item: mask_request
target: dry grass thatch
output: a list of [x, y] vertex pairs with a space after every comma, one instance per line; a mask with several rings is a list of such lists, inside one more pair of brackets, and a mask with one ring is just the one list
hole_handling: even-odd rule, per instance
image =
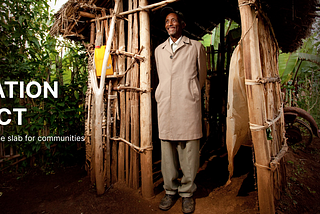
[[[284, 52], [290, 52], [295, 50], [302, 45], [302, 40], [309, 35], [314, 18], [317, 5], [317, 0], [284, 0], [280, 1], [276, 0], [263, 0], [257, 2], [260, 8], [269, 18], [274, 29], [275, 34], [277, 38], [279, 46]], [[209, 32], [218, 24], [225, 19], [231, 19], [240, 23], [239, 9], [237, 0], [216, 1], [213, 5], [211, 1], [200, 1], [182, 0], [170, 4], [171, 7], [182, 12], [185, 17], [187, 25], [185, 34], [194, 39], [201, 39], [202, 36]], [[80, 40], [89, 41], [90, 24], [92, 19], [100, 14], [104, 7], [108, 16], [109, 9], [113, 7], [114, 2], [110, 0], [69, 0], [55, 15], [56, 20], [51, 29], [50, 35], [55, 35], [60, 34], [67, 38], [74, 40]], [[153, 34], [162, 37], [167, 37], [166, 32], [163, 32], [163, 17], [160, 16], [160, 10], [150, 11], [151, 22]], [[149, 4], [160, 2], [159, 0], [149, 0]], [[124, 1], [124, 11], [127, 11], [127, 1]]]

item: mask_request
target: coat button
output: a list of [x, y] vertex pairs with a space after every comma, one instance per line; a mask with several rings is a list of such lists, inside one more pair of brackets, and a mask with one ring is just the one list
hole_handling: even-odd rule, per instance
[[173, 56], [171, 54], [170, 59], [173, 59]]

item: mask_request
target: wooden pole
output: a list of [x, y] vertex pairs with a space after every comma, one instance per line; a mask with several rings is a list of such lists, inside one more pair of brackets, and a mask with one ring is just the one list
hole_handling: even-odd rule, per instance
[[104, 171], [106, 176], [106, 185], [109, 186], [111, 185], [111, 148], [110, 144], [111, 132], [111, 98], [110, 100], [112, 88], [112, 84], [111, 80], [109, 80], [108, 91], [107, 111], [107, 115], [106, 120], [107, 118], [106, 127], [106, 136], [107, 134], [106, 143], [106, 153], [105, 160], [106, 158], [106, 163]]
[[[145, 56], [145, 61], [140, 63], [140, 88], [147, 90], [149, 92], [141, 94], [140, 99], [140, 129], [141, 147], [152, 146], [152, 123], [151, 100], [151, 94], [150, 90], [151, 80], [151, 72], [150, 35], [150, 22], [149, 15], [147, 11], [140, 11], [140, 47], [145, 47], [142, 52], [141, 55]], [[146, 198], [150, 198], [154, 197], [153, 185], [152, 162], [152, 150], [148, 150], [141, 154], [141, 188], [142, 196]], [[139, 0], [139, 5], [142, 7], [148, 5], [147, 0]]]
[[[210, 126], [209, 119], [210, 103], [209, 104], [210, 98], [210, 84], [211, 74], [210, 77], [207, 77], [205, 83], [205, 93], [204, 100], [205, 118], [204, 122], [205, 130], [205, 139], [209, 139], [208, 138], [210, 134]], [[208, 70], [212, 71], [211, 62], [211, 51], [211, 47], [207, 47], [206, 50], [207, 62], [207, 66]]]
[[[91, 90], [92, 86], [90, 84], [90, 90], [88, 100], [88, 111], [87, 126], [88, 132], [86, 138], [90, 138], [85, 140], [87, 141], [91, 141], [85, 144], [87, 145], [85, 146], [90, 145], [90, 149], [89, 150], [91, 159], [90, 166], [90, 179], [92, 186], [95, 182], [95, 169], [94, 171], [95, 163], [95, 147], [94, 138], [95, 140], [94, 134], [94, 130], [92, 126], [94, 123], [95, 118], [95, 114], [94, 107], [91, 106], [91, 102], [94, 102], [92, 95], [92, 91]], [[94, 39], [95, 31], [95, 24], [91, 23], [90, 43], [90, 44], [94, 44], [95, 38]], [[88, 68], [94, 73], [93, 58], [94, 57], [90, 57], [89, 60], [88, 64]], [[88, 82], [92, 82], [91, 78], [90, 80], [89, 78]], [[89, 133], [90, 134], [92, 135], [90, 137]], [[94, 78], [96, 78], [95, 75]]]
[[[275, 213], [273, 192], [272, 173], [268, 168], [270, 165], [270, 149], [268, 145], [266, 133], [265, 129], [255, 130], [251, 131], [254, 148], [257, 170], [258, 198], [259, 200], [260, 214]], [[255, 16], [255, 12], [248, 3], [247, 5], [245, 0], [238, 0], [240, 9], [242, 32], [242, 44], [244, 67], [246, 79], [254, 80], [262, 76], [259, 45], [259, 41], [257, 29], [257, 21]], [[266, 110], [265, 103], [264, 88], [262, 84], [256, 85], [247, 85], [246, 89], [249, 111], [249, 119], [251, 124], [263, 126], [266, 120]]]
[[[139, 95], [137, 92], [133, 92], [132, 95], [131, 108], [132, 106], [132, 113], [131, 115], [132, 121], [131, 125], [132, 141], [131, 141], [134, 145], [139, 146], [139, 136], [140, 138], [139, 129], [140, 129], [139, 124]], [[139, 156], [135, 151], [131, 150], [132, 158], [132, 186], [135, 190], [139, 188]], [[132, 16], [134, 17], [133, 22], [133, 33], [132, 48], [132, 52], [137, 53], [138, 53], [139, 42], [138, 21], [138, 14], [136, 13]], [[135, 63], [133, 68], [131, 72], [132, 72], [132, 82], [131, 86], [134, 87], [139, 87], [139, 64]], [[134, 9], [138, 7], [138, 0], [134, 0], [133, 3], [133, 7]]]
[[[104, 185], [104, 178], [103, 155], [102, 132], [102, 126], [103, 110], [104, 112], [103, 106], [103, 102], [105, 86], [105, 79], [106, 73], [107, 63], [109, 56], [112, 42], [114, 34], [116, 16], [114, 15], [112, 19], [109, 34], [108, 40], [106, 46], [102, 68], [101, 79], [99, 86], [97, 80], [94, 70], [90, 70], [90, 76], [92, 83], [94, 103], [93, 109], [94, 107], [95, 116], [93, 128], [94, 133], [95, 153], [95, 168], [96, 184], [97, 194], [99, 195], [103, 194], [105, 190]], [[114, 13], [117, 14], [118, 10], [119, 0], [115, 0], [115, 6]]]
[[[126, 124], [125, 115], [126, 117], [125, 100], [125, 92], [126, 91], [122, 90], [119, 97], [120, 99], [120, 137], [124, 139], [125, 138]], [[123, 142], [119, 142], [118, 159], [118, 177], [119, 181], [124, 181], [125, 179], [125, 170], [124, 166], [125, 162], [125, 149], [124, 144]], [[119, 32], [119, 49], [124, 51], [125, 49], [125, 39], [124, 24], [124, 20], [119, 20], [119, 28], [118, 26]], [[119, 73], [121, 76], [124, 72], [125, 70], [125, 59], [123, 55], [118, 58], [119, 62]], [[123, 0], [120, 0], [120, 5], [119, 12], [123, 11]], [[120, 79], [120, 85], [124, 85], [125, 83], [125, 78]]]
[[[224, 81], [225, 77], [225, 50], [225, 20], [223, 16], [220, 23], [220, 40], [219, 53], [220, 57], [218, 73], [219, 84], [219, 88], [223, 88]], [[226, 125], [225, 101], [226, 97], [224, 91], [222, 92], [224, 93], [220, 93], [219, 102], [220, 102], [219, 117], [219, 128], [220, 138], [218, 139], [221, 139], [222, 147], [226, 147], [226, 135], [225, 130], [226, 132], [225, 123]]]
[[104, 56], [102, 68], [101, 75], [100, 88], [104, 88], [105, 82], [105, 78], [106, 74], [107, 64], [111, 48], [111, 46], [115, 32], [115, 26], [116, 18], [116, 14], [118, 14], [119, 6], [119, 0], [115, 0], [115, 3], [114, 14], [111, 21], [110, 28], [110, 29], [106, 46], [106, 48]]
[[[112, 141], [111, 150], [112, 151], [111, 158], [112, 158], [111, 165], [111, 183], [116, 183], [118, 179], [118, 174], [117, 170], [118, 164], [118, 142], [114, 141]], [[113, 99], [113, 107], [112, 111], [113, 115], [113, 127], [112, 136], [116, 136], [117, 134], [117, 111], [118, 103], [116, 99]], [[118, 75], [119, 73], [118, 64], [120, 56], [118, 55], [114, 55], [113, 58], [113, 72], [117, 74]], [[113, 48], [115, 49], [119, 49], [118, 36], [119, 31], [117, 27], [116, 29], [116, 34], [114, 37], [113, 44]], [[118, 84], [118, 79], [114, 80], [112, 85], [115, 86]], [[117, 92], [113, 90], [112, 95], [117, 98]]]
[[[101, 90], [94, 90], [93, 92], [94, 102], [94, 106], [93, 106], [95, 114], [93, 129], [94, 135], [94, 144], [95, 150], [94, 148], [95, 155], [94, 159], [96, 184], [97, 194], [100, 195], [104, 193], [104, 178], [103, 159], [103, 155], [102, 134], [102, 126], [103, 110], [104, 112], [103, 105], [103, 99], [100, 98], [104, 96]], [[96, 78], [96, 76], [93, 77]]]
[[90, 34], [90, 44], [94, 44], [95, 38], [95, 24], [93, 23], [91, 23]]
[[[128, 141], [130, 141], [130, 123], [131, 107], [130, 103], [131, 95], [132, 92], [127, 91], [126, 94], [126, 138], [124, 138]], [[126, 166], [126, 183], [129, 187], [130, 169], [130, 148], [127, 144], [126, 146], [125, 156], [126, 164], [125, 162]], [[131, 52], [132, 46], [132, 14], [129, 14], [128, 17], [128, 39], [127, 48], [128, 52]], [[131, 72], [126, 74], [126, 85], [130, 85], [131, 78]], [[132, 1], [133, 0], [128, 0], [128, 10], [131, 10], [133, 6]], [[129, 59], [127, 62], [127, 67], [131, 66], [130, 65]]]

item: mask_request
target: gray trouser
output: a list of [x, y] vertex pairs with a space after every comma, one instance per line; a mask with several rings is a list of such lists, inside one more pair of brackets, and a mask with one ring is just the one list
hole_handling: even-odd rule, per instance
[[[161, 169], [164, 181], [164, 188], [167, 194], [173, 195], [178, 192], [181, 197], [188, 197], [192, 196], [197, 187], [194, 182], [199, 166], [199, 154], [200, 140], [180, 141], [171, 141], [161, 140], [161, 153], [162, 151]], [[182, 171], [183, 176], [180, 182], [177, 180], [179, 175], [178, 171], [180, 166]]]

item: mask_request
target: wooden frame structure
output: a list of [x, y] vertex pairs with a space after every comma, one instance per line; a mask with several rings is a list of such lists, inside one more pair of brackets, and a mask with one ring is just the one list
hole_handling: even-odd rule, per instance
[[[88, 101], [88, 115], [86, 129], [86, 142], [88, 166], [90, 170], [91, 178], [92, 182], [96, 184], [97, 190], [97, 194], [103, 194], [106, 186], [119, 180], [125, 180], [128, 185], [136, 189], [140, 187], [139, 170], [141, 167], [141, 190], [144, 197], [149, 198], [153, 196], [152, 164], [151, 106], [150, 83], [151, 78], [150, 45], [150, 25], [148, 15], [146, 11], [137, 10], [138, 1], [130, 1], [129, 7], [134, 14], [128, 14], [128, 43], [127, 52], [123, 52], [124, 46], [124, 29], [123, 20], [116, 21], [119, 27], [114, 38], [116, 18], [122, 8], [122, 1], [116, 0], [113, 12], [107, 17], [111, 18], [109, 34], [106, 34], [107, 39], [100, 83], [97, 83], [93, 62], [90, 62], [91, 66], [90, 73], [90, 80], [92, 87], [89, 87], [87, 93]], [[113, 76], [105, 76], [106, 67], [111, 47], [112, 42], [115, 56], [114, 63], [118, 66]], [[95, 22], [103, 22], [107, 31], [108, 21], [105, 17], [95, 20]], [[116, 117], [118, 116], [120, 110], [120, 131], [117, 133]], [[124, 70], [125, 66], [124, 55], [133, 59], [127, 61], [128, 65], [126, 71]], [[138, 5], [142, 6], [148, 6], [146, 1], [140, 0]], [[107, 105], [103, 107], [103, 101], [106, 95], [107, 91]], [[107, 90], [105, 90], [105, 78], [109, 79]], [[92, 26], [91, 41], [93, 41], [94, 35], [94, 28]], [[140, 32], [138, 32], [138, 22], [140, 19]], [[96, 42], [99, 36], [104, 37], [97, 33]], [[141, 18], [138, 19], [138, 11]], [[119, 91], [119, 99], [116, 91]], [[123, 80], [126, 75], [126, 82]], [[113, 116], [113, 123], [110, 121]], [[140, 42], [140, 49], [138, 45]]]
[[[74, 40], [90, 40], [89, 44], [85, 44], [89, 57], [89, 74], [86, 102], [87, 115], [85, 128], [86, 142], [86, 166], [91, 178], [92, 184], [96, 184], [97, 194], [103, 194], [106, 187], [117, 181], [125, 182], [129, 186], [136, 189], [140, 187], [143, 197], [150, 198], [154, 196], [153, 188], [152, 137], [151, 74], [152, 60], [152, 51], [150, 28], [150, 13], [179, 0], [152, 1], [148, 6], [147, 0], [110, 0], [104, 1], [98, 7], [94, 4], [98, 0], [78, 1], [70, 0], [65, 6], [51, 29], [51, 34], [59, 33]], [[262, 10], [259, 0], [238, 0], [239, 16], [241, 16], [242, 35], [239, 44], [241, 48], [246, 81], [246, 92], [248, 103], [250, 126], [255, 156], [255, 163], [257, 174], [260, 213], [275, 213], [274, 201], [279, 198], [285, 176], [285, 171], [282, 159], [287, 149], [285, 137], [283, 110], [278, 72], [278, 61], [279, 47], [271, 23]], [[94, 46], [106, 44], [101, 77], [95, 75]], [[106, 75], [107, 59], [111, 53], [113, 59], [114, 75]], [[215, 27], [215, 23], [210, 23], [206, 26], [201, 26], [195, 21], [194, 26], [206, 33]], [[266, 129], [271, 130], [272, 140], [267, 139]], [[192, 36], [199, 37], [191, 32], [187, 32]], [[91, 29], [89, 35], [84, 29]], [[127, 8], [124, 12], [124, 1]], [[222, 37], [221, 43], [225, 44]], [[230, 4], [235, 3], [228, 0]]]
[[[167, 5], [171, 0], [148, 6], [146, 0], [139, 0], [129, 1], [129, 11], [123, 13], [122, 8], [123, 1], [115, 0], [115, 5], [109, 16], [102, 10], [103, 17], [92, 19], [91, 24], [90, 45], [86, 46], [90, 55], [89, 64], [89, 76], [86, 105], [87, 110], [86, 135], [86, 147], [87, 165], [91, 180], [95, 184], [99, 195], [105, 193], [105, 188], [118, 181], [124, 181], [131, 187], [136, 189], [141, 186], [142, 195], [147, 198], [153, 197], [152, 148], [152, 143], [151, 86], [150, 27], [149, 16], [147, 10], [151, 8]], [[97, 78], [94, 64], [93, 45], [99, 43], [103, 44], [102, 39], [107, 39], [101, 76]], [[106, 75], [107, 61], [109, 54], [113, 54], [114, 75]], [[123, 15], [128, 15], [128, 30], [125, 36]], [[124, 38], [128, 39], [126, 48]], [[125, 57], [127, 61], [127, 66], [125, 66]], [[120, 124], [115, 123], [120, 119]], [[87, 14], [85, 16], [93, 17]]]

